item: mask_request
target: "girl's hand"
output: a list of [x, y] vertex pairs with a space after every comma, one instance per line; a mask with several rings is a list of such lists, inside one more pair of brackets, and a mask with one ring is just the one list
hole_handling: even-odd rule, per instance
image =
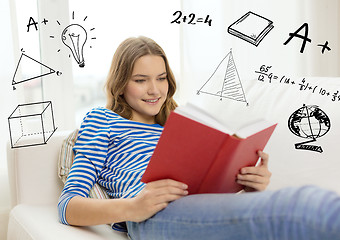
[[160, 180], [148, 183], [142, 191], [135, 197], [131, 199], [131, 213], [129, 218], [131, 221], [138, 222], [143, 221], [149, 218], [161, 210], [167, 207], [170, 202], [178, 199], [188, 194], [187, 190], [188, 186], [180, 182], [169, 179]]
[[268, 164], [269, 158], [268, 154], [265, 153], [261, 151], [257, 151], [260, 158], [261, 156], [261, 162], [258, 166], [254, 167], [247, 167], [243, 168], [240, 170], [240, 174], [237, 175], [237, 183], [238, 183], [245, 186], [245, 191], [262, 191], [266, 189], [269, 184], [271, 175], [271, 173], [268, 169]]

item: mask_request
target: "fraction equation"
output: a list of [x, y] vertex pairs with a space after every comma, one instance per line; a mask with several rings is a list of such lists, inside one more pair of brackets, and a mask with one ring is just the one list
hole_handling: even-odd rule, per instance
[[185, 23], [189, 24], [194, 25], [197, 23], [205, 23], [211, 26], [212, 22], [212, 20], [209, 15], [206, 15], [205, 18], [200, 17], [196, 17], [196, 14], [192, 13], [191, 12], [188, 16], [184, 15], [183, 15], [182, 11], [177, 11], [173, 13], [173, 16], [176, 17], [172, 22], [171, 20], [171, 24], [174, 23], [181, 24], [182, 22]]
[[334, 92], [330, 91], [329, 91], [325, 88], [315, 84], [313, 84], [309, 82], [304, 78], [299, 81], [301, 82], [297, 82], [291, 79], [291, 78], [284, 75], [282, 76], [277, 75], [270, 71], [272, 67], [273, 66], [261, 65], [258, 71], [254, 71], [257, 75], [257, 80], [261, 82], [265, 82], [272, 83], [274, 82], [287, 85], [296, 86], [301, 91], [308, 91], [314, 94], [318, 94], [322, 96], [329, 97], [333, 102], [336, 101], [340, 102], [340, 91], [338, 90]]

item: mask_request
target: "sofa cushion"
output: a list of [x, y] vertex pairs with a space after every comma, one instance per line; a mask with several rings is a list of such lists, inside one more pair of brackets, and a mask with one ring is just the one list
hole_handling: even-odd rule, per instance
[[126, 234], [115, 231], [113, 231], [109, 225], [100, 225], [84, 227], [77, 227], [60, 224], [58, 221], [56, 205], [39, 205], [19, 204], [11, 211], [9, 221], [7, 239], [37, 240], [61, 239], [102, 240], [110, 239], [115, 240], [124, 240], [128, 239]]
[[[76, 129], [70, 134], [65, 139], [62, 144], [61, 149], [59, 156], [58, 163], [58, 175], [62, 181], [64, 184], [70, 171], [74, 158], [74, 156], [73, 147], [77, 139], [79, 129]], [[105, 190], [97, 183], [95, 183], [89, 193], [89, 197], [91, 198], [104, 199], [108, 199], [109, 197]]]

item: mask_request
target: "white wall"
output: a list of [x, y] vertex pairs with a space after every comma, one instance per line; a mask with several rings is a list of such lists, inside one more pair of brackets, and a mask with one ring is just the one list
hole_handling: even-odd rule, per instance
[[0, 61], [0, 108], [1, 110], [0, 117], [0, 186], [1, 191], [0, 198], [0, 239], [6, 239], [8, 220], [8, 216], [10, 205], [8, 179], [7, 174], [6, 151], [6, 143], [9, 137], [8, 127], [8, 123], [7, 119], [10, 114], [10, 110], [15, 105], [14, 98], [14, 93], [12, 91], [12, 87], [11, 83], [13, 75], [13, 70], [15, 66], [14, 58], [13, 54], [15, 41], [13, 39], [12, 34], [15, 34], [8, 23], [11, 21], [10, 12], [10, 0], [2, 0], [0, 3], [0, 26], [1, 30], [0, 49], [1, 54]]
[[[254, 77], [254, 72], [263, 64], [272, 65], [275, 72], [295, 76], [324, 76], [331, 77], [340, 76], [340, 27], [339, 23], [340, 9], [338, 0], [303, 0], [299, 1], [293, 0], [280, 1], [260, 0], [255, 1], [251, 0], [223, 0], [203, 1], [185, 0], [183, 4], [183, 12], [187, 14], [192, 12], [204, 17], [209, 13], [212, 20], [212, 27], [206, 24], [194, 25], [182, 24], [182, 67], [181, 98], [184, 102], [194, 96], [199, 88], [209, 77], [217, 65], [228, 52], [232, 48], [239, 72], [242, 74], [242, 78], [248, 79]], [[274, 27], [257, 47], [232, 35], [227, 32], [228, 26], [249, 11], [256, 13], [273, 21]], [[303, 54], [299, 52], [302, 41], [298, 38], [294, 38], [286, 45], [282, 44], [289, 38], [289, 34], [294, 32], [304, 23], [308, 23], [309, 27], [308, 37], [312, 39], [312, 43], [307, 43]], [[321, 55], [321, 49], [317, 44], [324, 44], [327, 40], [332, 50]], [[305, 33], [301, 30], [300, 34]]]

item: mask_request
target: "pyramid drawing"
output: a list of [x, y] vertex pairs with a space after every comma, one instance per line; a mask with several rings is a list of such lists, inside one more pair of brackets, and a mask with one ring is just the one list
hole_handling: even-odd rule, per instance
[[245, 95], [233, 57], [232, 50], [230, 51], [223, 59], [219, 64], [216, 69], [211, 76], [205, 83], [197, 92], [197, 94], [203, 93], [220, 97], [220, 101], [222, 98], [226, 98], [247, 103]]
[[[22, 53], [19, 60], [13, 77], [12, 84], [13, 85], [20, 83], [38, 78], [44, 76], [54, 73], [56, 71], [34, 59], [23, 53]], [[18, 74], [18, 73], [22, 73], [25, 72], [25, 75]]]

